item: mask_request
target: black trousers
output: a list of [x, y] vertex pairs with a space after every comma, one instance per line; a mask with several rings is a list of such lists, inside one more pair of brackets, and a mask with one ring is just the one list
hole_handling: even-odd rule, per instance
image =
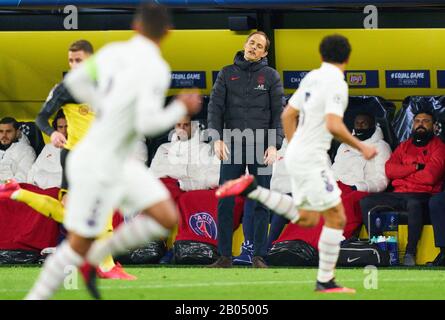
[[408, 215], [408, 241], [406, 249], [406, 253], [415, 254], [417, 245], [420, 238], [424, 222], [424, 215], [426, 215], [428, 211], [428, 202], [431, 196], [429, 193], [398, 193], [394, 192], [392, 193], [378, 193], [372, 194], [362, 199], [360, 202], [364, 224], [368, 231], [368, 212], [376, 206], [381, 205], [391, 206], [395, 210], [402, 211], [406, 211]]
[[441, 248], [445, 248], [445, 192], [441, 192], [431, 197], [429, 204], [429, 211], [430, 217], [434, 232], [435, 246]]
[[[264, 147], [248, 146], [243, 145], [242, 149], [231, 147], [230, 152], [229, 161], [223, 161], [221, 164], [220, 177], [220, 185], [229, 180], [238, 178], [245, 174], [246, 168], [248, 168], [250, 174], [255, 175], [258, 185], [266, 188], [270, 188], [271, 169], [264, 165], [263, 161]], [[230, 257], [232, 256], [233, 219], [234, 201], [234, 197], [229, 197], [218, 200], [218, 250], [220, 255]], [[267, 251], [267, 242], [269, 218], [269, 210], [262, 205], [257, 203], [254, 210], [253, 225], [254, 232], [253, 236], [254, 252], [254, 256], [265, 256]]]

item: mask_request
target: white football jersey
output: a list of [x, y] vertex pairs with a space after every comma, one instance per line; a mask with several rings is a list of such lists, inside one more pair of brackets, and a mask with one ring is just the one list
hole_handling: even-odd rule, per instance
[[317, 170], [328, 166], [328, 157], [327, 152], [330, 148], [333, 135], [327, 130], [325, 116], [328, 114], [334, 114], [342, 117], [347, 106], [348, 100], [348, 86], [344, 79], [344, 75], [340, 69], [329, 63], [323, 62], [320, 68], [312, 71], [303, 78], [298, 89], [289, 100], [288, 104], [299, 111], [299, 119], [297, 129], [290, 142], [285, 156], [286, 166], [289, 172]]

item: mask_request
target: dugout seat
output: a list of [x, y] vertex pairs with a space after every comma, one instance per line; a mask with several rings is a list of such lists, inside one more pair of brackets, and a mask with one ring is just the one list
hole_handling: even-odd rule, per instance
[[414, 115], [416, 113], [420, 110], [428, 110], [432, 112], [438, 120], [435, 126], [435, 134], [439, 136], [445, 142], [445, 96], [408, 96], [403, 101], [401, 109], [397, 113], [393, 123], [395, 134], [399, 142], [407, 140], [411, 134]]
[[20, 122], [19, 125], [19, 129], [22, 133], [26, 135], [31, 145], [35, 151], [37, 158], [40, 153], [44, 147], [45, 145], [44, 139], [42, 133], [35, 123], [36, 122]]

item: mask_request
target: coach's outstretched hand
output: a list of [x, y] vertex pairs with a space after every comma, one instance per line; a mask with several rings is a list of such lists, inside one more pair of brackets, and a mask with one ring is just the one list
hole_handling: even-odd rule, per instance
[[202, 98], [198, 90], [194, 90], [192, 91], [181, 91], [181, 92], [177, 97], [178, 100], [184, 103], [187, 109], [187, 111], [189, 115], [193, 115], [197, 113], [201, 110], [202, 102]]

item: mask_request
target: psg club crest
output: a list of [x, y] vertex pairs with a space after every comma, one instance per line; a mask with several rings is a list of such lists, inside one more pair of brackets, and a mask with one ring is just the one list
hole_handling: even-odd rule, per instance
[[191, 229], [196, 235], [216, 240], [217, 238], [217, 226], [215, 221], [212, 216], [208, 213], [204, 212], [199, 212], [201, 213], [196, 213], [190, 216], [189, 221], [189, 225]]

